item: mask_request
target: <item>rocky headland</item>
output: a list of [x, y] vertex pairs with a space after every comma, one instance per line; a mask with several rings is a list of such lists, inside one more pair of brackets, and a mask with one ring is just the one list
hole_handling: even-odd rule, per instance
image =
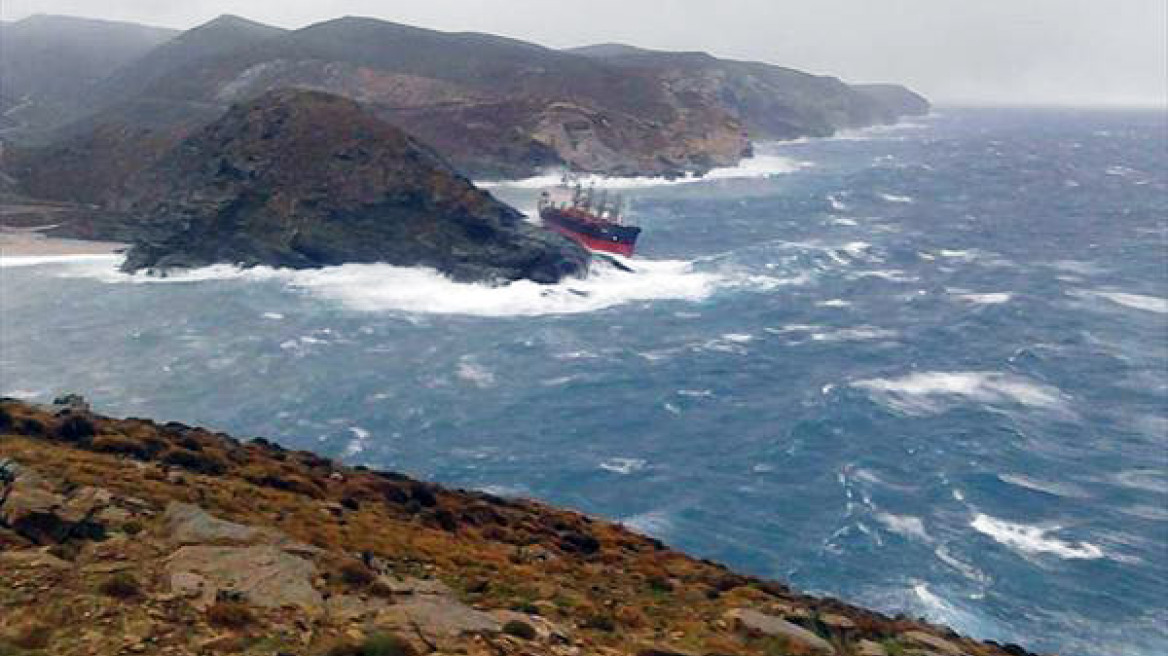
[[831, 599], [807, 596], [776, 582], [738, 574], [713, 562], [695, 559], [608, 521], [530, 501], [446, 488], [394, 473], [349, 467], [308, 452], [288, 450], [262, 438], [246, 442], [188, 425], [99, 416], [78, 396], [66, 396], [45, 407], [11, 399], [0, 400], [0, 655], [243, 654], [258, 656], [354, 656], [426, 654], [594, 656], [1028, 656], [1024, 648], [974, 641], [918, 619], [888, 617]]
[[352, 100], [320, 92], [284, 88], [232, 108], [223, 116], [186, 139], [151, 167], [135, 176], [116, 209], [139, 219], [124, 270], [190, 268], [217, 263], [303, 268], [358, 262], [374, 262], [434, 268], [460, 281], [505, 281], [525, 279], [548, 283], [587, 272], [589, 255], [572, 241], [525, 221], [522, 214], [475, 187], [434, 152], [399, 129], [375, 117]]

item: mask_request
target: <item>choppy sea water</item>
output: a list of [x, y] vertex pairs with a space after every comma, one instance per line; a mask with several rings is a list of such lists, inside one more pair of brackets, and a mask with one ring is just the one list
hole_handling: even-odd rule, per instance
[[[1168, 130], [1163, 113], [949, 110], [913, 124], [810, 141], [762, 146], [759, 158], [701, 181], [599, 180], [632, 198], [634, 220], [646, 228], [633, 275], [602, 266], [591, 278], [548, 288], [525, 284], [496, 289], [451, 283], [430, 272], [354, 265], [307, 273], [215, 267], [161, 280], [117, 274], [112, 258], [0, 258], [0, 394], [46, 400], [61, 391], [82, 391], [105, 413], [174, 419], [252, 435], [462, 486], [535, 497], [611, 517], [698, 555], [884, 610], [923, 616], [976, 636], [1074, 655], [1156, 655], [1168, 653], [1168, 237]], [[497, 195], [531, 211], [543, 179], [491, 185]]]

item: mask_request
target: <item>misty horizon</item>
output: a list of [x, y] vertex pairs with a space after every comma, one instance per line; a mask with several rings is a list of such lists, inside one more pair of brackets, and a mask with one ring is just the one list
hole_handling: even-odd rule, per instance
[[[492, 1], [465, 8], [438, 1], [432, 11], [356, 0], [311, 5], [293, 0], [278, 4], [250, 3], [244, 12], [224, 0], [203, 0], [179, 9], [162, 9], [132, 0], [108, 2], [105, 13], [97, 16], [75, 0], [14, 0], [0, 8], [2, 19], [10, 23], [40, 14], [134, 23], [186, 31], [227, 14], [292, 31], [349, 15], [446, 32], [477, 32], [522, 40], [558, 50], [612, 42], [654, 50], [706, 52], [720, 58], [764, 62], [855, 83], [896, 83], [908, 86], [942, 107], [1063, 107], [1157, 109], [1168, 106], [1168, 7], [1155, 1], [1125, 0], [1104, 13], [1086, 3], [1031, 2], [1024, 7], [936, 8], [919, 0], [899, 0], [873, 12], [842, 0], [822, 3], [823, 11], [805, 11], [806, 3], [774, 8], [749, 0], [736, 3], [741, 10], [727, 23], [723, 15], [705, 21], [703, 4], [679, 0], [692, 19], [672, 11], [648, 12], [639, 7], [621, 7], [625, 21], [605, 21], [602, 10], [580, 15], [570, 31], [546, 27], [547, 10], [489, 11]], [[778, 24], [773, 34], [757, 27]], [[655, 22], [660, 29], [644, 30]]]

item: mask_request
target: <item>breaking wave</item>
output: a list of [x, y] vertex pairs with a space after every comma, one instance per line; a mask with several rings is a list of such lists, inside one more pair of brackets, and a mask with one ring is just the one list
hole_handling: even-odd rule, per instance
[[623, 260], [620, 268], [598, 260], [587, 278], [566, 280], [556, 285], [544, 285], [525, 280], [499, 285], [457, 282], [432, 269], [399, 267], [385, 264], [352, 264], [318, 269], [296, 270], [265, 267], [243, 268], [230, 265], [216, 265], [159, 276], [144, 273], [126, 274], [116, 270], [117, 259], [108, 259], [62, 268], [60, 276], [94, 278], [110, 284], [182, 284], [239, 281], [283, 283], [289, 289], [341, 304], [351, 310], [365, 312], [399, 311], [408, 313], [497, 317], [559, 315], [592, 312], [629, 303], [669, 300], [699, 302], [722, 290], [764, 291], [805, 282], [805, 277], [783, 278], [745, 273], [699, 270], [693, 261], [671, 260]]
[[[728, 180], [763, 178], [792, 173], [810, 167], [811, 163], [773, 154], [760, 154], [743, 160], [737, 166], [716, 168], [701, 176], [689, 175], [674, 178], [658, 177], [614, 177], [592, 174], [578, 174], [573, 177], [584, 186], [612, 189], [625, 189], [679, 185]], [[476, 185], [483, 189], [504, 188], [539, 189], [561, 185], [567, 170], [552, 170], [540, 175], [518, 180], [500, 180], [476, 181]]]

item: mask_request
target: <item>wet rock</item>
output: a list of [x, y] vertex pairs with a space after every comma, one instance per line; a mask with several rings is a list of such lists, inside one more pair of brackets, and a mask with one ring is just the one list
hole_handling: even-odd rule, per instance
[[[183, 546], [166, 560], [165, 570], [170, 578], [172, 593], [190, 595], [199, 594], [199, 603], [205, 606], [213, 602], [220, 592], [240, 595], [243, 600], [258, 606], [273, 608], [294, 605], [311, 612], [320, 611], [324, 599], [311, 583], [317, 572], [313, 562], [288, 553], [274, 546], [265, 545], [246, 547], [203, 546]], [[199, 582], [193, 576], [201, 577], [203, 581]]]
[[780, 618], [762, 613], [752, 609], [735, 609], [728, 612], [725, 617], [736, 628], [748, 634], [782, 638], [799, 645], [806, 650], [824, 654], [837, 654], [835, 648], [828, 642], [811, 631]]

